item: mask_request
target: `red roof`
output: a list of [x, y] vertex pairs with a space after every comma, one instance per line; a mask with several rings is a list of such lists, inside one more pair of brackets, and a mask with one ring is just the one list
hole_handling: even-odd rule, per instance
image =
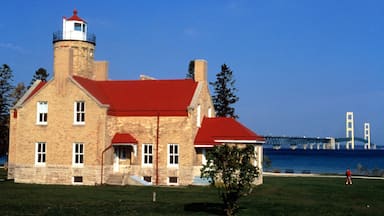
[[46, 81], [42, 81], [40, 82], [39, 82], [37, 86], [33, 89], [32, 90], [31, 92], [24, 101], [26, 101], [38, 92], [47, 82]]
[[127, 133], [116, 133], [113, 138], [112, 140], [112, 144], [127, 143], [132, 143], [130, 144], [134, 143], [137, 144], [138, 142], [133, 136]]
[[188, 114], [187, 109], [190, 104], [198, 83], [191, 79], [177, 80], [137, 80], [115, 81], [96, 81], [76, 76], [74, 76], [73, 79], [83, 87], [99, 101], [103, 104], [109, 105], [108, 115], [117, 116], [187, 116]]
[[70, 18], [66, 19], [68, 20], [76, 21], [87, 22], [81, 18], [77, 16], [78, 11], [75, 9], [74, 9], [73, 14]]
[[220, 117], [214, 118], [209, 118], [205, 117], [202, 122], [201, 128], [199, 129], [197, 134], [195, 138], [195, 146], [211, 146], [220, 144], [224, 142], [257, 143], [261, 143], [265, 141], [265, 139], [244, 126], [233, 118]]

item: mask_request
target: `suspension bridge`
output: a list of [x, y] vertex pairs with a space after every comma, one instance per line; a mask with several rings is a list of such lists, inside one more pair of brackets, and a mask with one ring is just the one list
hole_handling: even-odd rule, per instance
[[266, 141], [265, 144], [267, 148], [269, 146], [275, 149], [286, 148], [295, 149], [299, 148], [304, 149], [335, 149], [350, 149], [352, 150], [356, 148], [365, 149], [376, 149], [376, 145], [371, 142], [370, 123], [364, 123], [364, 129], [363, 138], [359, 137], [355, 137], [354, 128], [354, 121], [353, 112], [346, 112], [346, 137], [335, 138], [333, 137], [327, 137], [323, 138], [319, 137], [304, 137], [282, 136], [264, 136]]

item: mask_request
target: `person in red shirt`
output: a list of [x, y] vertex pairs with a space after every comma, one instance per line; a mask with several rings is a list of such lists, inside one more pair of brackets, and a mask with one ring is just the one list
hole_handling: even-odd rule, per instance
[[350, 169], [348, 168], [346, 172], [346, 183], [344, 184], [352, 184], [351, 174], [352, 176], [352, 174]]

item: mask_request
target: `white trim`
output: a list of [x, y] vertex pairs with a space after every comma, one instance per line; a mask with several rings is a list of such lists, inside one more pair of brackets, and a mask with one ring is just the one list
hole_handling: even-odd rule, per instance
[[203, 148], [202, 151], [202, 165], [206, 165], [207, 164], [207, 160], [206, 155], [207, 153], [205, 148]]
[[[81, 168], [84, 167], [85, 157], [84, 158], [85, 147], [84, 143], [79, 142], [75, 142], [74, 144], [73, 142], [72, 157], [72, 165], [73, 167], [77, 167]], [[76, 163], [76, 155], [82, 155], [82, 163]], [[82, 146], [82, 152], [78, 152], [78, 153], [75, 152], [76, 146], [77, 145]]]
[[199, 104], [197, 105], [196, 120], [196, 124], [199, 129], [201, 126], [201, 105]]
[[216, 145], [203, 144], [201, 145], [194, 145], [196, 149], [196, 146], [198, 148], [209, 147], [213, 147]]
[[[36, 124], [39, 125], [47, 125], [48, 123], [48, 102], [46, 101], [38, 101], [36, 107]], [[44, 113], [46, 115], [46, 119], [44, 122], [44, 119], [40, 121], [40, 115], [41, 113], [44, 117]]]
[[[46, 166], [46, 157], [47, 147], [46, 142], [36, 142], [35, 145], [35, 166]], [[44, 155], [44, 162], [40, 162], [38, 161], [38, 157], [39, 153], [41, 155]], [[40, 153], [38, 150], [39, 144], [45, 145], [44, 146], [44, 151], [40, 151]]]
[[[170, 167], [177, 168], [179, 167], [180, 159], [180, 145], [175, 143], [171, 143], [167, 145], [167, 166]], [[173, 146], [177, 146], [177, 153], [172, 153], [173, 157], [174, 159], [176, 155], [177, 157], [177, 163], [173, 162], [171, 165], [170, 160], [170, 148], [171, 144]]]
[[[153, 167], [153, 163], [154, 159], [153, 151], [154, 147], [153, 144], [147, 143], [143, 144], [142, 145], [142, 166], [145, 167]], [[144, 150], [145, 150], [144, 146], [151, 146], [151, 148], [152, 152], [150, 153], [146, 153], [149, 157], [149, 154], [152, 158], [152, 162], [150, 163], [144, 163], [145, 154]]]
[[[74, 102], [73, 115], [73, 124], [76, 125], [85, 125], [86, 119], [86, 104], [84, 100], [77, 100]], [[82, 114], [82, 113], [84, 114], [84, 118], [83, 121], [77, 121], [77, 114]], [[79, 104], [82, 103], [83, 105], [83, 110], [79, 110], [78, 112], [77, 108], [77, 104]]]
[[255, 144], [258, 143], [262, 144], [266, 142], [265, 141], [249, 140], [214, 140], [215, 142], [220, 143], [242, 143], [246, 144], [247, 143], [251, 143]]

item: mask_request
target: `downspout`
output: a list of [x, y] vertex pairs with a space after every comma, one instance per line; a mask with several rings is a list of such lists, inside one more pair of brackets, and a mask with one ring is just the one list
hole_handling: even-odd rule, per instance
[[159, 113], [157, 113], [157, 121], [156, 138], [156, 163], [155, 167], [156, 177], [156, 185], [160, 184], [159, 183], [159, 174], [158, 165], [159, 161], [158, 156], [159, 148], [158, 150], [159, 144]]
[[112, 147], [112, 142], [110, 145], [105, 148], [102, 152], [101, 159], [101, 186], [103, 183], [103, 156], [106, 151]]

